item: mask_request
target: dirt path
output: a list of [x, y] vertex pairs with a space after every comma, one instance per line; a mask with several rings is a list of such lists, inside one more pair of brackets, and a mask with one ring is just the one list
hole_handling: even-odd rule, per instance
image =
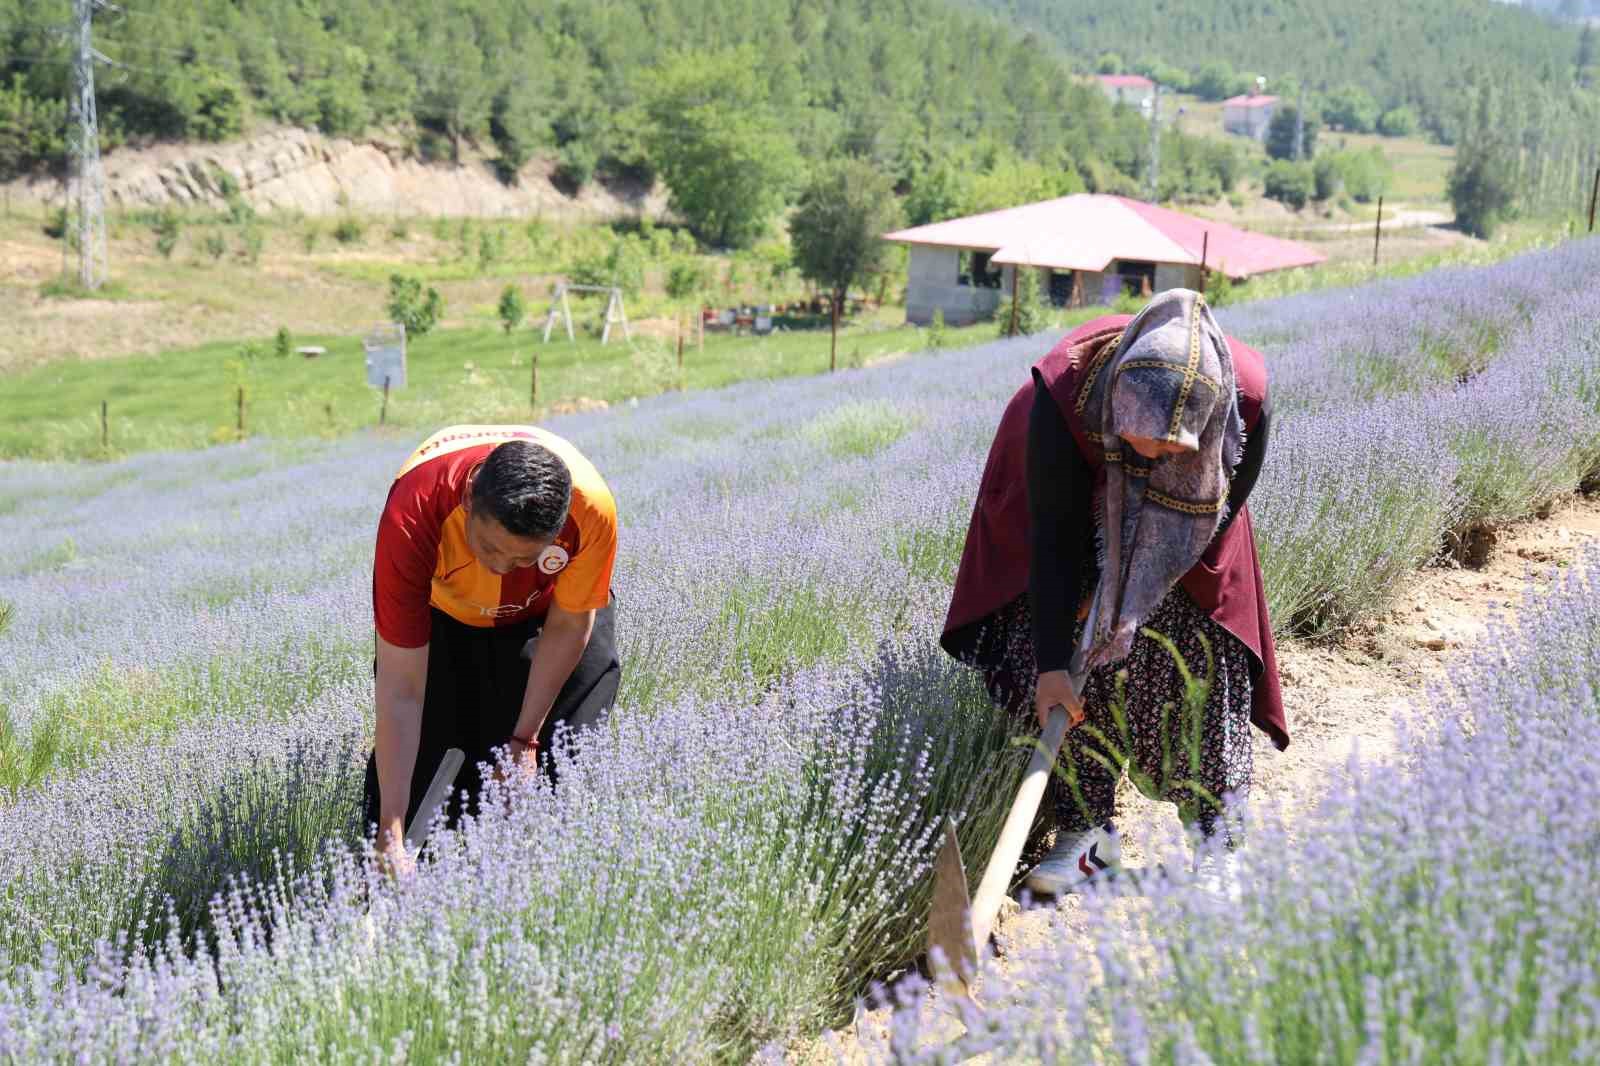
[[[1280, 754], [1256, 731], [1254, 802], [1280, 806], [1289, 820], [1313, 807], [1348, 771], [1351, 752], [1357, 748], [1363, 765], [1380, 765], [1394, 756], [1396, 724], [1425, 728], [1432, 719], [1423, 699], [1429, 683], [1442, 677], [1452, 661], [1480, 640], [1497, 605], [1512, 613], [1525, 608], [1529, 581], [1534, 582], [1533, 604], [1558, 568], [1571, 564], [1587, 544], [1600, 542], [1600, 497], [1579, 497], [1560, 502], [1546, 518], [1527, 521], [1500, 532], [1498, 544], [1483, 569], [1436, 566], [1414, 573], [1387, 615], [1330, 646], [1287, 645], [1279, 647], [1280, 669], [1292, 744]], [[1090, 939], [1079, 898], [1067, 896], [1058, 903], [1057, 914], [1066, 920], [1057, 927], [1049, 910], [1014, 913], [1001, 919], [995, 935], [1002, 970], [1019, 950], [1047, 946], [1059, 935]], [[1146, 800], [1124, 780], [1119, 792], [1117, 824], [1124, 837], [1123, 863], [1135, 867], [1147, 861], [1141, 844], [1177, 825], [1173, 808]], [[959, 1023], [935, 1000], [930, 1002], [927, 1031], [947, 1039], [959, 1033]], [[887, 1016], [874, 1011], [858, 1020], [858, 1031], [876, 1041], [887, 1033]], [[806, 1062], [834, 1061], [835, 1052], [812, 1046], [792, 1058]], [[847, 1062], [868, 1061], [857, 1051], [856, 1033], [840, 1033]]]
[[[1455, 221], [1450, 213], [1436, 210], [1402, 209], [1385, 214], [1380, 225], [1384, 232], [1403, 229], [1446, 226]], [[1341, 233], [1372, 232], [1373, 222], [1364, 221], [1355, 222], [1318, 224], [1307, 228], [1307, 232]]]

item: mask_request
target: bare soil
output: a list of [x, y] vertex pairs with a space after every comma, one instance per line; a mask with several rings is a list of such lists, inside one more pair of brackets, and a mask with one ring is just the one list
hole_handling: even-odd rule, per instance
[[[1280, 672], [1292, 741], [1287, 751], [1278, 752], [1257, 732], [1252, 802], [1281, 809], [1291, 825], [1348, 774], [1390, 762], [1397, 754], [1397, 726], [1420, 733], [1437, 723], [1427, 700], [1427, 688], [1483, 638], [1492, 614], [1510, 617], [1537, 606], [1545, 588], [1562, 568], [1574, 563], [1586, 546], [1600, 542], [1600, 498], [1592, 495], [1563, 499], [1546, 516], [1504, 527], [1482, 567], [1468, 568], [1453, 560], [1414, 573], [1385, 616], [1332, 642], [1313, 644], [1294, 642], [1279, 645]], [[1049, 908], [1006, 912], [994, 935], [1003, 971], [1021, 951], [1048, 947], [1063, 935], [1088, 945], [1092, 935], [1079, 897], [1066, 896]], [[1172, 807], [1147, 800], [1124, 779], [1119, 795], [1117, 824], [1123, 836], [1123, 864], [1136, 867], [1148, 861], [1141, 842], [1169, 832], [1178, 820]], [[796, 1062], [864, 1061], [857, 1033], [879, 1042], [889, 1030], [885, 1011], [863, 1013], [853, 1031], [834, 1034], [831, 1048], [818, 1043], [796, 1050], [790, 1058]], [[961, 1028], [952, 1011], [935, 993], [927, 1001], [928, 1031], [934, 1039], [954, 1038]]]

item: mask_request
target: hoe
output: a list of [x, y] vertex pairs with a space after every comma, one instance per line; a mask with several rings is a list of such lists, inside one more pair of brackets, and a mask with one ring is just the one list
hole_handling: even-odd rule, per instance
[[[946, 818], [944, 839], [934, 867], [934, 891], [929, 926], [928, 953], [941, 987], [949, 994], [970, 1000], [970, 984], [977, 972], [979, 953], [988, 938], [1020, 857], [1047, 784], [1052, 767], [1070, 724], [1067, 709], [1059, 703], [1052, 708], [975, 895], [969, 898], [967, 878], [953, 824]], [[1074, 691], [1081, 691], [1082, 681], [1074, 677]]]

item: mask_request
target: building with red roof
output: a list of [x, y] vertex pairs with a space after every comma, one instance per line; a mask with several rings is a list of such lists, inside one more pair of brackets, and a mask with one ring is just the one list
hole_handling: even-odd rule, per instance
[[1037, 270], [1041, 289], [1057, 307], [1111, 302], [1120, 292], [1151, 293], [1179, 287], [1200, 288], [1202, 264], [1233, 279], [1325, 262], [1326, 256], [1303, 244], [1257, 233], [1120, 196], [1081, 194], [895, 231], [883, 238], [910, 246], [907, 321], [928, 324], [937, 309], [950, 325], [969, 323], [994, 314], [1020, 267]]
[[1226, 132], [1252, 137], [1259, 141], [1265, 138], [1273, 116], [1279, 103], [1279, 97], [1252, 92], [1224, 100], [1223, 125]]
[[1138, 75], [1098, 75], [1096, 80], [1107, 97], [1116, 102], [1125, 102], [1136, 108], [1146, 107], [1155, 94], [1155, 84], [1151, 79]]

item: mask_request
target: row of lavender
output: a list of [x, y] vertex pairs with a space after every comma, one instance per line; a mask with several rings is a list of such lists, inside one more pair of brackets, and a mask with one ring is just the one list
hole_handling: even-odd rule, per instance
[[1024, 953], [1019, 965], [987, 977], [987, 1012], [956, 1045], [943, 1045], [912, 995], [874, 1057], [903, 1063], [959, 1061], [984, 1051], [1003, 1061], [1093, 1061], [1117, 1064], [1434, 1063], [1587, 1063], [1600, 1061], [1600, 919], [1593, 890], [1600, 876], [1600, 550], [1594, 550], [1516, 623], [1498, 622], [1477, 655], [1458, 663], [1430, 697], [1447, 722], [1441, 732], [1407, 740], [1400, 763], [1347, 775], [1310, 819], [1293, 828], [1264, 821], [1241, 854], [1245, 889], [1241, 905], [1228, 905], [1177, 880], [1136, 902], [1113, 888], [1086, 901], [1093, 950], [1062, 929], [1055, 948]]
[[[134, 1056], [206, 1057], [218, 1048], [265, 1061], [304, 1040], [334, 1058], [379, 1045], [541, 1049], [557, 1060], [655, 1053], [717, 1058], [820, 1023], [869, 975], [913, 951], [931, 815], [985, 794], [963, 832], [980, 853], [994, 814], [979, 771], [1015, 772], [995, 756], [1004, 738], [963, 677], [928, 652], [994, 416], [1040, 347], [1035, 340], [848, 376], [852, 399], [839, 403], [836, 381], [741, 387], [557, 425], [600, 459], [624, 503], [626, 564], [618, 582], [631, 708], [607, 737], [591, 739], [564, 780], [589, 784], [525, 801], [540, 834], [514, 834], [497, 819], [461, 839], [462, 864], [393, 902], [397, 935], [352, 943], [345, 934], [366, 875], [346, 863], [303, 883], [280, 915], [243, 904], [211, 917], [228, 964], [122, 962], [93, 944], [122, 930], [134, 946], [162, 939], [162, 898], [172, 896], [185, 932], [228, 871], [268, 871], [274, 847], [311, 864], [322, 839], [350, 840], [369, 700], [365, 570], [374, 510], [403, 446], [363, 441], [310, 461], [259, 446], [203, 456], [149, 457], [111, 468], [17, 467], [0, 488], [0, 594], [20, 606], [0, 691], [25, 728], [70, 729], [73, 715], [182, 729], [184, 717], [221, 719], [30, 792], [7, 810], [0, 853], [0, 934], [12, 974], [0, 995], [0, 1046], [120, 1049]], [[1569, 279], [1600, 254], [1593, 244], [1415, 288], [1298, 299], [1227, 325], [1253, 340], [1279, 329], [1278, 426], [1257, 506], [1276, 595], [1294, 561], [1337, 595], [1345, 575], [1414, 565], [1462, 514], [1472, 453], [1438, 465], [1405, 449], [1412, 428], [1369, 413], [1405, 401], [1458, 437], [1485, 429], [1472, 391], [1495, 374], [1576, 396], [1598, 360]], [[1516, 420], [1487, 426], [1502, 457], [1564, 489], [1592, 467], [1592, 403], [1542, 452]], [[1409, 305], [1457, 307], [1416, 345], [1397, 344]], [[496, 895], [512, 870], [543, 871], [524, 895]], [[1502, 305], [1497, 294], [1532, 275], [1531, 294]], [[178, 1003], [172, 1027], [152, 1026], [149, 1011]], [[1433, 487], [1444, 503], [1395, 516]], [[1400, 547], [1388, 538], [1402, 518], [1420, 525]], [[809, 660], [822, 664], [772, 688], [767, 682]], [[305, 931], [304, 955], [285, 955], [291, 928]], [[878, 639], [899, 633], [911, 642], [876, 656]], [[1300, 353], [1340, 337], [1314, 364]], [[1385, 344], [1399, 371], [1377, 374]], [[530, 1014], [527, 988], [550, 989]], [[440, 995], [440, 978], [473, 995]], [[272, 955], [256, 923], [272, 923]], [[1365, 313], [1335, 316], [1353, 298]]]
[[[619, 584], [632, 697], [779, 667], [865, 642], [942, 595], [996, 414], [1045, 342], [1033, 338], [850, 376], [850, 401], [840, 405], [839, 378], [752, 385], [561, 421], [555, 426], [592, 452], [623, 500], [625, 549]], [[9, 638], [22, 651], [0, 664], [0, 705], [7, 718], [0, 755], [10, 767], [31, 762], [28, 737], [46, 734], [69, 760], [102, 739], [240, 702], [292, 708], [328, 686], [360, 678], [370, 636], [367, 570], [377, 507], [406, 445], [366, 439], [314, 454], [303, 446], [253, 445], [226, 453], [145, 456], [107, 468], [9, 464], [0, 485], [0, 598], [15, 607]], [[1437, 549], [1445, 532], [1520, 515], [1594, 468], [1600, 332], [1583, 283], [1600, 263], [1600, 242], [1589, 241], [1478, 270], [1462, 269], [1229, 310], [1224, 325], [1270, 353], [1277, 414], [1270, 461], [1253, 501], [1276, 618], [1299, 627], [1342, 622], [1381, 600], [1393, 581]], [[31, 776], [0, 771], [0, 787]]]

